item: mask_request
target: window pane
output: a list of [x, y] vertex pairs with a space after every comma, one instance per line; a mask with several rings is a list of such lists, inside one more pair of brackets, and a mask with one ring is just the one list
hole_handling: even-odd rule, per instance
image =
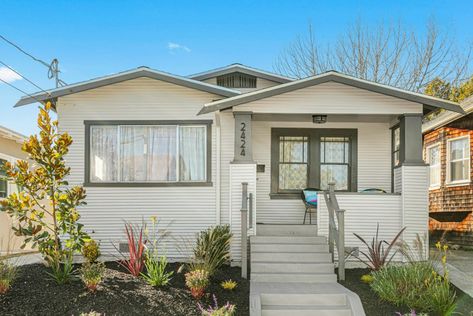
[[177, 139], [177, 126], [151, 126], [148, 128], [147, 153], [147, 168], [146, 181], [176, 181], [177, 177], [176, 172], [176, 161]]
[[430, 184], [431, 186], [440, 184], [440, 166], [438, 165], [434, 166], [431, 166], [430, 169]]
[[307, 162], [308, 152], [307, 147], [308, 149], [308, 137], [294, 137], [284, 136], [280, 138], [280, 162]]
[[118, 147], [117, 143], [118, 139], [118, 126], [93, 126], [91, 129], [90, 143], [91, 141], [90, 166], [90, 180], [93, 182], [114, 182], [118, 180]]
[[321, 163], [347, 163], [349, 160], [349, 138], [345, 137], [321, 137]]
[[394, 151], [398, 151], [400, 148], [400, 128], [396, 128], [394, 131], [394, 142], [393, 146]]
[[468, 156], [469, 148], [468, 140], [469, 139], [466, 138], [457, 140], [450, 142], [450, 159], [453, 160], [465, 158], [469, 157]]
[[303, 189], [307, 187], [307, 164], [279, 164], [279, 190], [299, 190]]
[[121, 149], [120, 147], [121, 171], [121, 180], [126, 182], [135, 181], [146, 181], [147, 167], [147, 162], [146, 155], [147, 151], [146, 144], [147, 133], [148, 131], [146, 127], [140, 126], [120, 126], [120, 141]]
[[335, 190], [348, 190], [348, 165], [321, 165], [321, 189], [324, 190], [328, 189], [328, 184], [331, 182], [335, 182]]
[[180, 167], [179, 172], [181, 181], [206, 181], [206, 126], [180, 126], [180, 147], [179, 151], [180, 155]]
[[397, 166], [399, 165], [400, 161], [399, 151], [398, 151], [394, 153], [394, 165]]
[[428, 155], [428, 160], [430, 167], [430, 184], [431, 186], [440, 184], [440, 146], [436, 146], [434, 147], [429, 148]]
[[3, 167], [6, 162], [6, 160], [0, 159], [0, 198], [4, 198], [7, 197], [8, 193], [8, 183], [6, 179], [6, 173], [3, 169]]
[[431, 165], [435, 165], [440, 163], [440, 159], [439, 146], [436, 146], [429, 149], [429, 164]]
[[451, 162], [450, 165], [451, 169], [450, 170], [450, 175], [451, 181], [467, 180], [468, 178], [468, 160], [462, 160], [464, 161]]

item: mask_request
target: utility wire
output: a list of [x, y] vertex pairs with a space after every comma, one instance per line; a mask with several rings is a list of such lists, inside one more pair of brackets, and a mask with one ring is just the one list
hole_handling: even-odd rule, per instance
[[50, 94], [50, 93], [46, 91], [42, 88], [26, 77], [8, 65], [2, 61], [0, 59], [0, 64], [4, 65], [6, 67], [15, 73], [28, 82], [40, 90], [48, 94]]
[[6, 81], [0, 78], [0, 81], [15, 89], [20, 92], [32, 98], [38, 102], [41, 103], [43, 103], [44, 102], [38, 99], [34, 96], [17, 87]]
[[7, 39], [3, 36], [0, 33], [0, 38], [4, 40], [6, 42], [11, 45], [24, 54], [28, 56], [34, 60], [40, 63], [49, 68], [50, 68], [50, 64], [45, 62], [42, 60], [35, 57], [26, 51], [16, 44]]

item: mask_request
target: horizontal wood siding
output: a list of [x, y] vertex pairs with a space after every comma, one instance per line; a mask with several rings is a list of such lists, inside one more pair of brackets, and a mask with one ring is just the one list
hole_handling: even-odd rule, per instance
[[392, 114], [415, 113], [422, 113], [422, 105], [420, 104], [380, 94], [338, 83], [330, 82], [298, 90], [240, 105], [236, 108], [240, 111], [252, 111], [256, 113], [291, 113], [314, 114], [318, 113], [325, 114]]
[[[390, 192], [391, 188], [391, 162], [390, 158], [391, 136], [388, 123], [328, 123], [321, 125], [316, 125], [310, 122], [285, 122], [263, 121], [253, 121], [253, 148], [254, 160], [259, 164], [265, 165], [265, 172], [257, 174], [258, 181], [257, 186], [257, 221], [265, 223], [302, 223], [305, 208], [299, 199], [291, 200], [270, 199], [271, 179], [271, 128], [278, 127], [309, 128], [356, 128], [358, 132], [358, 190], [369, 188], [380, 188]], [[227, 149], [233, 151], [233, 147]]]
[[[215, 185], [206, 187], [87, 187], [87, 206], [81, 207], [80, 212], [86, 229], [92, 236], [100, 241], [104, 252], [114, 252], [113, 244], [126, 241], [123, 226], [125, 221], [140, 222], [144, 219], [149, 222], [150, 216], [157, 215], [162, 229], [166, 228], [170, 234], [166, 241], [165, 252], [172, 258], [182, 258], [190, 254], [186, 250], [197, 232], [215, 224]], [[141, 78], [71, 95], [60, 99], [57, 107], [60, 130], [69, 132], [74, 141], [67, 157], [67, 163], [71, 167], [70, 184], [77, 185], [84, 183], [84, 120], [181, 120], [214, 119], [213, 114], [200, 116], [196, 116], [203, 104], [219, 97], [218, 96], [147, 78]], [[215, 128], [212, 128], [212, 180], [215, 184]]]

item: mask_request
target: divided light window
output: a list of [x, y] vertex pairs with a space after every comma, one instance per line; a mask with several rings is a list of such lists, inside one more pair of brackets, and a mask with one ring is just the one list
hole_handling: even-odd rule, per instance
[[187, 125], [171, 124], [169, 125], [90, 125], [89, 178], [90, 183], [166, 183], [207, 182], [208, 156], [207, 134], [211, 125]]
[[308, 187], [326, 190], [330, 182], [335, 182], [335, 189], [341, 191], [356, 191], [357, 145], [357, 131], [353, 129], [298, 129], [274, 128], [272, 132], [272, 158], [271, 169], [272, 175], [271, 194], [279, 194], [296, 193]]
[[217, 77], [217, 85], [220, 86], [230, 88], [256, 88], [256, 80], [257, 80], [255, 76], [253, 76], [241, 73], [233, 73], [224, 75]]
[[447, 182], [451, 184], [464, 183], [470, 181], [470, 141], [469, 136], [461, 137], [447, 140]]
[[441, 182], [441, 171], [440, 150], [440, 146], [441, 145], [438, 144], [427, 147], [427, 161], [429, 164], [429, 183], [431, 188], [435, 187], [439, 187]]
[[4, 165], [7, 161], [3, 159], [0, 159], [0, 198], [4, 198], [8, 196], [8, 182], [6, 178], [6, 173], [4, 169], [3, 171], [3, 167]]

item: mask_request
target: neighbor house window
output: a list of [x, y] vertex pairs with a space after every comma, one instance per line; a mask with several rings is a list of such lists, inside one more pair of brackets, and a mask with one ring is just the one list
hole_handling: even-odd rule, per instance
[[3, 159], [0, 159], [0, 198], [4, 198], [8, 196], [8, 182], [6, 177], [6, 173], [3, 169], [4, 166], [7, 161]]
[[271, 169], [272, 175], [271, 194], [279, 194], [296, 193], [307, 187], [316, 188], [323, 190], [327, 189], [329, 183], [334, 182], [336, 191], [356, 191], [356, 153], [357, 131], [352, 129], [282, 129], [272, 129], [272, 158]]
[[447, 182], [451, 184], [462, 183], [470, 181], [470, 141], [469, 136], [464, 136], [466, 137], [461, 137], [447, 140]]
[[397, 127], [392, 130], [393, 137], [392, 138], [392, 155], [393, 167], [397, 167], [400, 163], [400, 129], [401, 128]]
[[220, 76], [217, 77], [217, 85], [229, 88], [256, 88], [256, 84], [257, 78], [254, 76], [249, 75], [236, 72], [238, 73], [233, 73]]
[[210, 124], [147, 124], [138, 125], [124, 124], [89, 125], [89, 146], [90, 150], [89, 157], [89, 183], [169, 183], [204, 182], [208, 181], [209, 153], [208, 135], [210, 131]]
[[441, 178], [441, 171], [440, 150], [440, 146], [441, 145], [438, 144], [427, 147], [427, 154], [426, 152], [427, 158], [427, 162], [429, 165], [429, 175], [430, 173], [429, 179], [430, 187], [438, 187], [440, 186]]

